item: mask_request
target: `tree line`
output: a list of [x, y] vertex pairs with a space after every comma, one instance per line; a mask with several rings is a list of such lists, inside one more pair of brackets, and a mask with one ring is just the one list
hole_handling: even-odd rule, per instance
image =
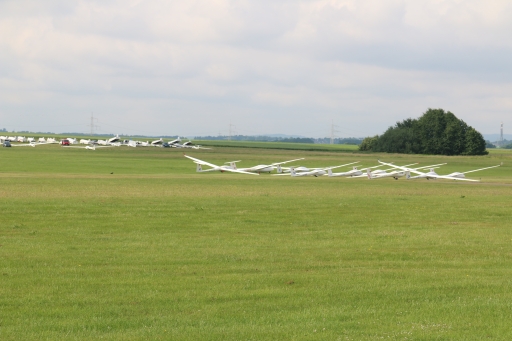
[[365, 138], [359, 146], [359, 150], [364, 151], [417, 154], [448, 155], [485, 155], [489, 153], [486, 150], [486, 142], [480, 133], [450, 112], [442, 109], [428, 109], [420, 118], [416, 119], [409, 118], [397, 123], [393, 126], [389, 127], [383, 134]]

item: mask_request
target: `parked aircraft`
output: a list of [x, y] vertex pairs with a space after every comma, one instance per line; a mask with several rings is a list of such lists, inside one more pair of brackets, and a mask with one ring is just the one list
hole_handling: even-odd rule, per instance
[[90, 150], [96, 150], [96, 148], [104, 148], [115, 147], [118, 145], [97, 145], [91, 144], [83, 147], [81, 146], [63, 146], [61, 147], [68, 148], [76, 148]]
[[22, 147], [26, 146], [31, 147], [35, 147], [36, 145], [36, 143], [34, 142], [30, 142], [32, 143], [22, 144], [12, 144], [13, 147]]
[[287, 175], [290, 173], [291, 168], [292, 168], [297, 172], [306, 172], [318, 169], [321, 169], [319, 168], [311, 168], [300, 166], [281, 167], [279, 164], [277, 167], [277, 172], [278, 174]]
[[41, 145], [51, 144], [51, 142], [37, 142], [33, 141], [33, 142], [22, 144], [13, 144], [11, 145], [15, 147], [26, 146], [33, 147]]
[[163, 139], [161, 137], [160, 139], [152, 141], [150, 144], [152, 146], [157, 146], [162, 144], [163, 143]]
[[[407, 171], [406, 171], [401, 168], [405, 168], [410, 165], [408, 165], [401, 167], [395, 167], [391, 164], [386, 164], [379, 161], [381, 163], [389, 166], [394, 168], [392, 168], [385, 171], [377, 172], [378, 171], [372, 172], [368, 169], [367, 171], [367, 175], [368, 179], [376, 179], [388, 177], [392, 177], [396, 180], [401, 177], [406, 176], [407, 178]], [[437, 166], [445, 165], [447, 163], [443, 163], [441, 164], [425, 166], [414, 168], [409, 168], [407, 169], [417, 171], [421, 169], [425, 169], [431, 167], [436, 167], [437, 169]], [[388, 170], [391, 170], [391, 172], [387, 173]], [[401, 169], [399, 170], [396, 169]]]
[[120, 141], [120, 139], [119, 135], [115, 135], [117, 136], [111, 138], [107, 140], [108, 144], [116, 143]]
[[[380, 169], [378, 169], [372, 172], [373, 175], [382, 174], [384, 174], [390, 171], [397, 169], [393, 167], [394, 168], [389, 168], [384, 170]], [[363, 174], [363, 175], [352, 176], [351, 178], [358, 178], [367, 177], [367, 174]], [[415, 163], [406, 165], [404, 166], [410, 166], [418, 164], [419, 163]]]
[[257, 165], [252, 167], [244, 168], [237, 168], [236, 163], [240, 161], [234, 161], [230, 162], [230, 164], [231, 168], [241, 170], [246, 172], [263, 173], [270, 173], [276, 169], [276, 166], [279, 166], [283, 164], [300, 160], [302, 160], [305, 158], [301, 158], [297, 159], [291, 160], [281, 162], [273, 163], [269, 165]]
[[[246, 174], [253, 175], [258, 175], [260, 174], [237, 170], [230, 167], [232, 166], [220, 166], [195, 158], [189, 156], [184, 154], [185, 157], [192, 160], [196, 165], [196, 171], [199, 172], [208, 172], [212, 171], [229, 172]], [[203, 171], [202, 166], [207, 166], [212, 168], [204, 170]]]
[[406, 172], [404, 171], [397, 171], [395, 170], [389, 173], [385, 172], [378, 174], [372, 174], [371, 170], [369, 169], [367, 169], [367, 175], [368, 179], [375, 179], [388, 177], [392, 177], [396, 180], [399, 180], [397, 179], [406, 175]]
[[202, 147], [201, 145], [196, 145], [191, 142], [192, 141], [188, 141], [182, 144], [176, 143], [171, 145], [172, 147], [179, 148], [183, 148], [200, 149], [204, 149], [208, 150], [213, 148]]
[[[408, 169], [404, 167], [396, 167], [403, 170], [408, 173], [408, 179], [426, 178], [427, 180], [434, 179], [444, 179], [455, 180], [472, 181], [476, 182], [480, 180], [469, 179], [465, 178], [465, 174], [478, 171], [494, 168], [501, 166], [499, 165], [488, 167], [463, 172], [454, 172], [447, 175], [440, 175], [435, 172], [432, 167], [427, 173], [420, 172], [414, 169]], [[419, 175], [411, 177], [410, 174], [411, 172]], [[382, 163], [379, 159], [379, 163], [389, 165], [391, 165], [383, 162]]]
[[382, 165], [378, 165], [378, 166], [369, 167], [365, 168], [359, 170], [355, 165], [352, 170], [346, 172], [334, 173], [333, 174], [332, 169], [328, 169], [327, 176], [332, 177], [342, 177], [340, 176], [347, 177], [351, 177], [363, 175], [363, 171], [366, 171], [367, 169], [371, 169], [379, 167], [382, 167]]
[[178, 145], [182, 142], [181, 141], [180, 137], [176, 137], [178, 138], [174, 140], [168, 142], [169, 145]]
[[[447, 175], [445, 175], [449, 177], [462, 178], [460, 179], [465, 178], [465, 174], [484, 170], [499, 167], [502, 165], [494, 165], [496, 166], [487, 167], [474, 170], [467, 171], [465, 172], [454, 172]], [[432, 169], [430, 169], [430, 175], [425, 176], [419, 175], [420, 176], [411, 177], [411, 179], [417, 178], [421, 178], [434, 179], [440, 176]]]
[[[296, 172], [294, 167], [293, 169], [293, 166], [290, 170], [290, 173], [292, 177], [308, 176], [312, 176], [316, 177], [321, 176], [327, 174], [328, 169], [334, 169], [358, 163], [358, 160], [357, 162], [353, 162], [346, 164], [342, 165], [323, 168], [317, 169], [311, 171], [305, 172]], [[275, 174], [278, 175], [280, 174]]]

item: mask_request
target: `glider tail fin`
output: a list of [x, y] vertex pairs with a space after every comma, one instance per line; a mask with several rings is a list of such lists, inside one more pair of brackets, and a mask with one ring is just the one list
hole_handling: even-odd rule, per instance
[[333, 174], [332, 169], [328, 169], [328, 176], [333, 176]]
[[282, 167], [281, 169], [281, 165], [277, 165], [277, 172], [278, 174], [282, 174], [283, 172]]
[[368, 179], [372, 179], [372, 174], [370, 170], [371, 169], [367, 169], [367, 173]]
[[201, 164], [197, 164], [196, 168], [196, 172], [202, 172], [203, 171], [202, 168]]
[[409, 180], [411, 178], [410, 171], [406, 171], [406, 179]]

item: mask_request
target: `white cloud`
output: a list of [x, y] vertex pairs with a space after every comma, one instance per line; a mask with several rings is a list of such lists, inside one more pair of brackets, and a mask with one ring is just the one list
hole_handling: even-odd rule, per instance
[[43, 130], [60, 130], [61, 123], [75, 124], [77, 131], [87, 131], [88, 117], [93, 110], [104, 124], [104, 131], [119, 132], [119, 126], [130, 132], [149, 134], [224, 134], [231, 119], [240, 134], [280, 133], [327, 136], [331, 119], [343, 126], [342, 134], [362, 136], [379, 133], [399, 119], [418, 116], [429, 107], [441, 107], [454, 113], [483, 132], [495, 131], [500, 121], [506, 121], [512, 106], [509, 96], [512, 85], [510, 60], [512, 47], [508, 36], [512, 28], [512, 4], [506, 1], [404, 0], [234, 1], [225, 0], [205, 1], [65, 1], [41, 2], [17, 0], [0, 2], [0, 128]]

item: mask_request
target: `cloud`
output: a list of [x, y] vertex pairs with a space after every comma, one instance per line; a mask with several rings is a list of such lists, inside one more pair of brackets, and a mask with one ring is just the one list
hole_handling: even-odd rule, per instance
[[508, 35], [512, 31], [511, 4], [505, 1], [446, 0], [392, 1], [369, 0], [253, 1], [214, 0], [210, 1], [53, 1], [42, 3], [35, 1], [0, 1], [0, 114], [7, 129], [36, 129], [37, 125], [58, 128], [61, 122], [76, 124], [76, 130], [87, 131], [88, 116], [92, 110], [106, 127], [121, 127], [134, 133], [191, 135], [226, 133], [228, 122], [235, 123], [240, 134], [280, 133], [327, 136], [331, 119], [343, 127], [342, 136], [361, 136], [379, 133], [398, 120], [408, 117], [417, 117], [429, 107], [441, 107], [452, 112], [483, 132], [493, 132], [512, 108], [509, 98], [511, 79], [510, 59], [512, 48]]

